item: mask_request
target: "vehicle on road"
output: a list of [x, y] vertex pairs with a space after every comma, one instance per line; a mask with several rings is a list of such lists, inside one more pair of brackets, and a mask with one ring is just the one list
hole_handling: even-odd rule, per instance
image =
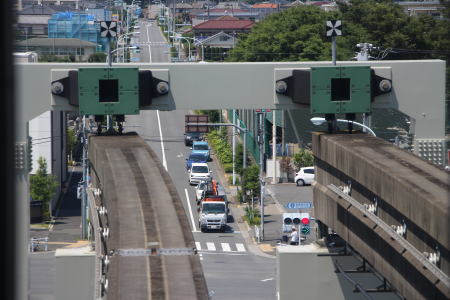
[[184, 140], [186, 146], [192, 146], [193, 142], [196, 141], [202, 140], [204, 134], [208, 132], [209, 127], [201, 124], [205, 124], [209, 122], [209, 115], [185, 115], [185, 129]]
[[314, 181], [315, 177], [315, 174], [314, 167], [303, 167], [305, 168], [301, 168], [296, 174], [295, 179], [294, 179], [298, 187], [299, 186], [303, 186], [309, 184], [310, 184]]
[[227, 222], [229, 210], [227, 201], [224, 195], [219, 196], [206, 196], [200, 204], [198, 208], [199, 216], [199, 226], [202, 232], [209, 230], [216, 230], [225, 231], [227, 227]]
[[215, 180], [211, 180], [210, 182], [205, 181], [198, 184], [195, 189], [196, 193], [196, 197], [197, 205], [202, 201], [204, 197], [211, 196], [218, 196], [222, 195], [223, 196], [225, 195], [225, 191], [223, 187], [217, 182]]
[[211, 181], [212, 179], [211, 172], [207, 163], [192, 163], [191, 168], [189, 172], [189, 178], [188, 180], [190, 185], [198, 184], [203, 181]]
[[206, 141], [197, 141], [193, 142], [191, 150], [192, 150], [192, 153], [199, 153], [205, 155], [208, 161], [210, 160], [210, 151], [211, 149]]
[[184, 136], [184, 140], [185, 146], [192, 146], [193, 142], [195, 141], [199, 141], [203, 140], [203, 134], [198, 132], [191, 132], [189, 133], [185, 133]]
[[191, 153], [187, 159], [186, 157], [186, 169], [189, 171], [192, 165], [192, 163], [206, 163], [207, 161], [207, 156], [201, 153]]

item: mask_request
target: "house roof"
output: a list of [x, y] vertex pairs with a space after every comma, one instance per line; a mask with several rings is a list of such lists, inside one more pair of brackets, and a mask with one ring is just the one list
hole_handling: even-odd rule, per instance
[[249, 29], [255, 24], [253, 21], [247, 20], [240, 20], [236, 18], [229, 16], [224, 16], [217, 19], [211, 20], [206, 21], [195, 26], [191, 29], [196, 30], [212, 29], [219, 30], [230, 30], [234, 29], [238, 30]]
[[270, 3], [257, 3], [259, 4], [255, 4], [251, 7], [254, 8], [269, 8], [274, 9], [278, 8], [278, 4]]
[[76, 11], [73, 7], [62, 5], [56, 5], [52, 6], [46, 5], [32, 5], [24, 8], [22, 10], [17, 12], [20, 15], [51, 15], [54, 13], [64, 11]]
[[31, 5], [33, 6], [28, 6], [17, 12], [20, 15], [51, 15], [56, 12], [58, 12], [56, 10], [48, 6], [44, 5]]
[[54, 46], [59, 47], [96, 47], [98, 44], [87, 41], [75, 38], [32, 38], [23, 41], [17, 42], [16, 46], [46, 47], [50, 47]]

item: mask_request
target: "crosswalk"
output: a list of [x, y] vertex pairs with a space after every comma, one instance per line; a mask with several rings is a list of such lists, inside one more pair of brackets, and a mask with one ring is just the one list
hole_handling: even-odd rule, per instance
[[206, 252], [220, 252], [231, 253], [235, 253], [239, 252], [240, 253], [245, 252], [247, 251], [243, 243], [236, 243], [216, 242], [218, 243], [212, 242], [195, 242], [197, 250], [199, 251]]

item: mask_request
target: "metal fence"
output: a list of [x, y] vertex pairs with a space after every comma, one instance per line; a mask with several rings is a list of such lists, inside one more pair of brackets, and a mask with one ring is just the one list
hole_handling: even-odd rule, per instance
[[38, 238], [33, 237], [30, 239], [29, 246], [29, 252], [31, 253], [39, 251], [48, 251], [48, 237]]

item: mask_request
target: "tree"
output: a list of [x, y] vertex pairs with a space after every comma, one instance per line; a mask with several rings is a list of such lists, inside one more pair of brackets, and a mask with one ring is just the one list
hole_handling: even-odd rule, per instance
[[73, 154], [73, 150], [74, 152], [77, 143], [77, 139], [76, 134], [74, 129], [68, 128], [67, 131], [67, 144], [68, 152], [70, 156], [70, 160], [72, 160]]
[[30, 192], [32, 200], [42, 201], [43, 212], [43, 216], [46, 221], [50, 220], [51, 215], [50, 210], [50, 201], [53, 197], [55, 195], [55, 191], [58, 185], [56, 177], [50, 174], [47, 174], [47, 163], [45, 159], [41, 156], [38, 160], [38, 164], [39, 166], [36, 174], [30, 176]]
[[313, 165], [314, 163], [314, 157], [312, 151], [302, 148], [301, 148], [299, 152], [294, 154], [293, 159], [293, 163], [297, 169], [298, 170], [303, 167], [308, 167]]
[[[331, 50], [330, 41], [325, 35], [325, 21], [331, 18], [336, 19], [336, 13], [328, 13], [315, 6], [306, 5], [291, 8], [281, 12], [272, 14], [254, 26], [249, 34], [240, 36], [240, 40], [235, 48], [229, 52], [229, 61], [304, 61], [327, 60], [331, 59]], [[339, 49], [338, 53], [339, 58], [349, 54], [349, 50]]]
[[260, 189], [259, 171], [259, 167], [254, 164], [243, 170], [242, 189], [244, 193], [251, 190], [253, 193], [253, 195], [259, 195]]

